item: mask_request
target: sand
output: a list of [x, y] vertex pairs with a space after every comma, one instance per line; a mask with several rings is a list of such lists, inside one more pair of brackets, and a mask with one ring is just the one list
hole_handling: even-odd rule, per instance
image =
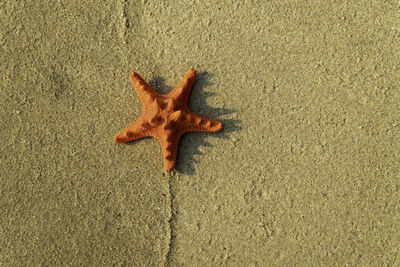
[[[116, 1], [11, 1], [0, 1], [0, 212], [0, 266], [247, 266], [400, 265], [400, 108], [399, 72], [400, 66], [400, 17], [398, 1]], [[226, 127], [219, 133], [191, 133], [183, 137], [178, 155], [177, 170], [171, 175], [164, 174], [160, 147], [155, 139], [147, 138], [128, 145], [116, 145], [113, 136], [141, 115], [141, 104], [129, 82], [129, 72], [136, 71], [161, 93], [170, 91], [191, 66], [199, 72], [189, 105], [197, 114], [222, 121]]]

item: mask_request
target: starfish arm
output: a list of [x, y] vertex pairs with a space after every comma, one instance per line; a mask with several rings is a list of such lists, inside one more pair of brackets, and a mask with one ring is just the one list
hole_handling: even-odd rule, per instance
[[183, 101], [185, 104], [188, 100], [196, 77], [196, 71], [192, 68], [187, 72], [176, 86], [168, 95], [170, 96], [174, 99], [179, 99], [179, 101]]
[[132, 72], [130, 76], [131, 81], [134, 88], [140, 100], [143, 104], [148, 102], [150, 100], [154, 100], [156, 96], [160, 95], [152, 88], [147, 83], [138, 73], [134, 72]]
[[217, 132], [221, 130], [222, 130], [223, 126], [221, 122], [207, 118], [203, 117], [193, 113], [189, 113], [186, 117], [186, 119], [189, 123], [189, 126], [187, 127], [187, 131], [204, 132]]
[[171, 172], [175, 167], [176, 162], [179, 143], [182, 134], [180, 132], [176, 132], [169, 130], [167, 130], [162, 136], [158, 136], [157, 139], [159, 142], [161, 147], [162, 153], [163, 158], [164, 168], [166, 172]]
[[114, 137], [114, 141], [117, 143], [124, 143], [149, 136], [150, 136], [148, 127], [150, 126], [149, 124], [145, 122], [141, 119], [139, 119], [120, 132]]

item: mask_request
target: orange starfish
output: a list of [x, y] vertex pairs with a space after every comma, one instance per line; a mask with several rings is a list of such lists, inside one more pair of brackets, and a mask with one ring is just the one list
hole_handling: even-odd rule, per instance
[[179, 142], [181, 137], [184, 133], [196, 131], [201, 132], [219, 132], [223, 127], [221, 122], [202, 117], [192, 112], [188, 106], [188, 101], [196, 75], [195, 69], [190, 69], [184, 76], [174, 89], [169, 94], [160, 94], [150, 87], [142, 77], [138, 73], [132, 72], [130, 76], [132, 84], [138, 95], [143, 107], [143, 112], [139, 119], [138, 119], [125, 129], [116, 135], [114, 139], [116, 143], [123, 143], [149, 136], [155, 137], [159, 142], [161, 146], [165, 171], [169, 172], [173, 170], [175, 166]]

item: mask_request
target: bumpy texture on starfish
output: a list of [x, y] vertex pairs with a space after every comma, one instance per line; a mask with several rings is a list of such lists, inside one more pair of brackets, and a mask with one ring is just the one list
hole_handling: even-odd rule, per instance
[[132, 72], [130, 76], [132, 84], [138, 95], [143, 107], [143, 112], [139, 119], [116, 135], [114, 139], [116, 143], [125, 143], [137, 139], [149, 136], [155, 137], [159, 142], [161, 146], [165, 171], [169, 172], [173, 170], [175, 166], [179, 142], [181, 137], [184, 133], [196, 131], [201, 132], [219, 132], [223, 127], [221, 122], [202, 117], [192, 112], [188, 106], [188, 101], [196, 76], [196, 70], [190, 69], [184, 76], [174, 89], [169, 94], [160, 94], [150, 87], [138, 73]]

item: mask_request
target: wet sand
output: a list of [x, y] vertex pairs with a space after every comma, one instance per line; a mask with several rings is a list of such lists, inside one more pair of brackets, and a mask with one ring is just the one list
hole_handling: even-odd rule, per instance
[[[0, 265], [5, 266], [145, 266], [249, 266], [400, 265], [399, 245], [400, 165], [400, 95], [399, 80], [400, 58], [400, 17], [398, 1], [240, 1], [181, 1], [115, 1], [99, 1], [7, 1], [0, 3], [0, 191]], [[198, 75], [190, 100], [191, 109], [200, 115], [222, 121], [225, 127], [221, 133], [190, 133], [182, 137], [176, 171], [171, 175], [164, 174], [160, 146], [154, 138], [148, 138], [123, 145], [113, 143], [113, 136], [141, 115], [141, 104], [129, 81], [129, 72], [136, 71], [161, 93], [169, 92], [190, 67], [197, 69]]]

